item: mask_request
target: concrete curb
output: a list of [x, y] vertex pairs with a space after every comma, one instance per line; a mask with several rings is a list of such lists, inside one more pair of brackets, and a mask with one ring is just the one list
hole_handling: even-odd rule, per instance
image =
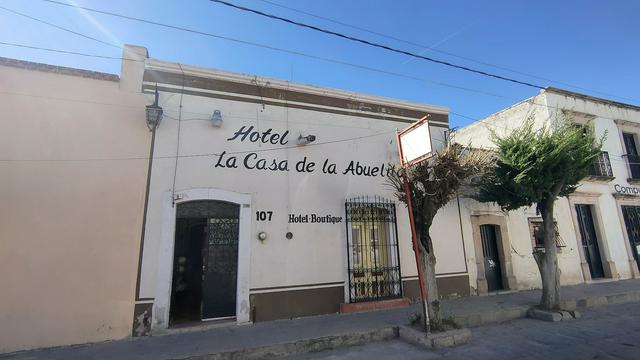
[[[458, 325], [465, 328], [476, 327], [484, 325], [504, 322], [527, 317], [528, 310], [535, 304], [523, 306], [516, 306], [495, 311], [452, 316], [452, 320]], [[614, 294], [603, 296], [593, 296], [579, 299], [575, 299], [562, 301], [562, 308], [566, 310], [573, 311], [580, 308], [586, 308], [594, 306], [635, 302], [640, 302], [640, 291], [636, 292], [631, 292]]]
[[432, 334], [428, 337], [423, 333], [408, 326], [393, 326], [374, 330], [299, 340], [287, 343], [273, 344], [260, 347], [227, 351], [223, 352], [177, 358], [175, 360], [181, 359], [188, 360], [228, 360], [251, 359], [264, 359], [298, 355], [366, 344], [373, 342], [387, 341], [398, 338], [409, 343], [429, 349], [437, 349], [465, 344], [471, 340], [471, 332], [467, 329], [454, 330]]
[[409, 343], [429, 349], [438, 349], [460, 345], [468, 343], [471, 339], [471, 331], [468, 329], [462, 329], [446, 331], [441, 333], [433, 333], [428, 336], [423, 332], [421, 332], [409, 326], [400, 326], [398, 332], [399, 338]]
[[371, 342], [378, 342], [398, 338], [398, 326], [393, 326], [369, 331], [357, 332], [353, 333], [298, 340], [293, 342], [268, 345], [256, 348], [242, 349], [217, 353], [193, 356], [177, 359], [200, 360], [227, 360], [250, 359], [260, 359], [289, 356], [335, 349], [337, 348], [361, 345]]

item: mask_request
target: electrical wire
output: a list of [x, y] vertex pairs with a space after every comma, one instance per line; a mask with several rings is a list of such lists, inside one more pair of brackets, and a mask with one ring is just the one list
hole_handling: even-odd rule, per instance
[[[115, 161], [138, 160], [149, 160], [149, 157], [141, 156], [134, 156], [132, 157], [104, 158], [89, 158], [67, 159], [0, 159], [0, 162], [72, 162], [95, 161]], [[358, 140], [362, 139], [366, 139], [383, 135], [391, 134], [395, 134], [396, 130], [373, 133], [372, 134], [349, 138], [334, 140], [323, 142], [315, 142], [304, 145], [305, 148]], [[276, 148], [257, 149], [251, 150], [241, 151], [225, 152], [225, 155], [238, 155], [252, 153], [258, 153], [274, 151], [280, 151], [295, 148], [299, 148], [302, 146], [296, 145], [292, 145]], [[201, 153], [197, 154], [178, 155], [160, 156], [154, 156], [154, 160], [159, 159], [191, 158], [215, 156], [219, 156], [223, 153]]]
[[24, 48], [29, 49], [43, 51], [73, 55], [85, 57], [98, 58], [113, 60], [126, 61], [139, 62], [143, 62], [146, 60], [133, 59], [121, 57], [108, 56], [104, 55], [84, 53], [80, 52], [65, 50], [42, 47], [35, 46], [8, 42], [0, 41], [0, 45]]
[[122, 48], [121, 46], [104, 41], [94, 37], [89, 36], [73, 30], [59, 26], [41, 19], [10, 9], [2, 6], [0, 6], [0, 9], [14, 14], [20, 16], [42, 23], [60, 30], [71, 33], [78, 36], [98, 42], [102, 44], [120, 49]]
[[[121, 60], [139, 61], [143, 62], [145, 60], [128, 59], [98, 55], [55, 49], [20, 44], [0, 42], [0, 45], [5, 45], [21, 47], [32, 49], [65, 53], [73, 55]], [[54, 97], [30, 94], [1, 91], [0, 89], [0, 93], [11, 94], [16, 95], [65, 101], [82, 102], [102, 105], [126, 107], [136, 108], [138, 107], [119, 104], [98, 102], [94, 101]], [[379, 72], [386, 74], [399, 76], [420, 81], [428, 81], [428, 80], [385, 71], [372, 68], [363, 67], [359, 65], [344, 63], [347, 65], [363, 68], [370, 71]], [[457, 87], [452, 85], [453, 87], [475, 92], [486, 95], [491, 96], [514, 100], [520, 100], [515, 98], [497, 94], [493, 94], [466, 88]], [[487, 119], [480, 119], [472, 117], [450, 110], [449, 113], [472, 121], [476, 123], [479, 123]], [[491, 124], [485, 124], [485, 127], [501, 128], [509, 130], [508, 127]], [[548, 105], [532, 102], [531, 104], [549, 108], [557, 109]], [[207, 118], [192, 118], [183, 121], [206, 120], [210, 120]], [[209, 114], [185, 111], [197, 115], [204, 115], [209, 116]], [[613, 120], [617, 119], [600, 116], [600, 118]], [[322, 59], [328, 61], [332, 61], [329, 59]], [[170, 116], [165, 115], [166, 117], [171, 118]]]
[[[509, 99], [508, 97], [477, 89], [446, 83], [406, 74], [381, 69], [334, 59], [301, 52], [243, 40], [183, 27], [165, 24], [153, 21], [95, 9], [67, 4], [51, 0], [41, 0], [59, 5], [78, 8], [87, 11], [144, 23], [152, 25], [214, 38], [269, 50], [312, 59], [359, 69], [417, 81], [449, 88], [501, 98]], [[71, 54], [72, 55], [76, 54], [82, 56], [110, 59], [123, 59], [121, 58], [98, 55], [94, 56], [89, 54], [78, 53], [70, 51], [42, 48], [39, 50]], [[5, 42], [4, 45], [37, 49], [38, 47]], [[75, 33], [75, 32], [57, 25], [49, 24], [58, 29]], [[82, 33], [80, 36], [86, 37]]]
[[[497, 97], [510, 99], [509, 97], [478, 90], [445, 83], [436, 82], [426, 79], [404, 74], [396, 73], [384, 70], [341, 61], [307, 54], [274, 47], [266, 45], [240, 40], [176, 26], [163, 24], [147, 20], [85, 7], [81, 7], [52, 0], [41, 0], [55, 4], [78, 8], [89, 11], [146, 23], [154, 25], [172, 28], [178, 30], [185, 31], [230, 41], [272, 50], [315, 59], [353, 67], [374, 72], [382, 73], [434, 84], [487, 95]], [[41, 50], [58, 52], [62, 52], [84, 56], [93, 56], [91, 55], [72, 52], [68, 51], [40, 48]], [[50, 23], [44, 23], [65, 31], [76, 33], [72, 31]], [[77, 35], [101, 42], [102, 41], [78, 33]], [[3, 43], [6, 45], [27, 47], [29, 46], [9, 43]], [[112, 58], [110, 57], [97, 55], [93, 57], [106, 58]], [[26, 17], [39, 21], [38, 19], [28, 16]], [[123, 59], [127, 60], [138, 61], [131, 59]], [[620, 96], [612, 95], [616, 97], [621, 98]], [[15, 12], [7, 8], [8, 11]], [[547, 105], [540, 104], [542, 107]]]
[[454, 57], [460, 59], [491, 67], [540, 80], [551, 82], [578, 89], [626, 100], [635, 102], [638, 100], [615, 95], [587, 88], [556, 80], [551, 79], [509, 68], [464, 56], [441, 50], [434, 47], [411, 41], [387, 34], [366, 28], [354, 25], [334, 19], [287, 6], [268, 0], [257, 0], [271, 5], [309, 16], [361, 31], [385, 38], [400, 42], [431, 51]]
[[[294, 54], [337, 63], [376, 72], [403, 77], [415, 80], [433, 83], [432, 81], [408, 75], [400, 74], [378, 69], [368, 67], [315, 56], [272, 47], [230, 38], [228, 38], [198, 31], [154, 22], [145, 20], [83, 7], [78, 7], [84, 10], [91, 11], [138, 21], [146, 22], [151, 24], [173, 28], [180, 30], [198, 33], [198, 34], [216, 37], [226, 40], [234, 41]], [[120, 57], [114, 57], [47, 48], [33, 46], [13, 43], [0, 42], [2, 45], [23, 47], [33, 49], [63, 53], [74, 55], [118, 60], [141, 61], [145, 60], [128, 59]], [[100, 40], [41, 20], [0, 6], [0, 8], [8, 11], [28, 18], [80, 36], [100, 42]], [[45, 98], [50, 98], [58, 100], [74, 101], [117, 106], [125, 106], [120, 104], [110, 104], [84, 100], [55, 98], [28, 94], [23, 94], [0, 91], [2, 93]], [[467, 90], [487, 95], [510, 99], [515, 99], [506, 96], [488, 93], [476, 90], [443, 83], [436, 83], [439, 85], [449, 86], [463, 90]], [[477, 122], [481, 120], [452, 111], [448, 111], [452, 114]], [[42, 0], [49, 2], [74, 7], [73, 5], [61, 3], [51, 0]], [[483, 124], [487, 127], [501, 127], [494, 124]], [[531, 102], [533, 104], [550, 108], [548, 105]], [[600, 118], [613, 119], [609, 118], [600, 116]], [[216, 155], [214, 154], [203, 154], [206, 155]], [[501, 128], [508, 129], [506, 126]]]
[[[290, 54], [356, 68], [373, 72], [381, 73], [393, 76], [405, 78], [437, 85], [491, 96], [499, 98], [518, 100], [514, 98], [485, 91], [436, 81], [414, 76], [366, 66], [323, 57], [285, 49], [263, 44], [252, 42], [187, 28], [134, 17], [101, 10], [64, 3], [53, 0], [40, 0], [50, 3], [58, 5], [81, 9], [87, 11], [101, 14], [149, 24], [153, 25], [215, 38], [228, 41]], [[616, 95], [609, 95], [620, 98], [624, 98]], [[218, 0], [209, 0], [212, 1], [220, 1]]]
[[[519, 84], [539, 89], [543, 89], [545, 87], [493, 74], [440, 60], [434, 59], [424, 56], [406, 51], [393, 48], [335, 32], [318, 28], [313, 26], [301, 23], [295, 22], [291, 20], [264, 13], [251, 9], [239, 6], [219, 0], [209, 0], [228, 6], [234, 7], [241, 10], [253, 12], [260, 15], [269, 17], [290, 23], [296, 25], [306, 27], [311, 29], [365, 44], [414, 57], [467, 71]], [[226, 37], [216, 35], [192, 29], [188, 29], [183, 27], [165, 24], [154, 21], [118, 14], [111, 12], [93, 9], [85, 7], [68, 4], [53, 0], [41, 0], [49, 3], [66, 6], [111, 16], [115, 16], [158, 26], [180, 30], [223, 39], [231, 39]], [[248, 44], [250, 42], [241, 41], [237, 39], [231, 40]]]
[[[398, 49], [393, 47], [333, 31], [282, 17], [231, 3], [221, 0], [208, 0], [211, 2], [217, 3], [240, 10], [287, 23], [312, 30], [370, 46], [405, 55], [415, 58], [431, 62], [490, 77], [538, 89], [544, 89], [545, 87], [528, 82], [515, 79], [464, 66], [414, 53], [409, 51]], [[43, 0], [46, 1], [54, 1], [52, 0]]]

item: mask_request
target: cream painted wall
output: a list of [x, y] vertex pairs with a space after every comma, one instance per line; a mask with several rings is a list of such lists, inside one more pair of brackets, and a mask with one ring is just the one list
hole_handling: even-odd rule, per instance
[[[209, 188], [249, 195], [252, 199], [250, 289], [345, 282], [347, 265], [344, 200], [358, 196], [381, 196], [396, 202], [402, 277], [417, 276], [409, 229], [406, 207], [394, 199], [392, 189], [385, 184], [387, 178], [341, 174], [352, 160], [366, 166], [379, 166], [397, 162], [396, 129], [406, 127], [406, 123], [323, 112], [177, 94], [161, 93], [160, 102], [167, 115], [157, 131], [154, 161], [142, 271], [141, 297], [158, 297], [158, 283], [170, 281], [156, 278], [163, 263], [174, 260], [161, 257], [158, 249], [163, 223], [161, 214], [163, 194], [172, 191], [175, 173], [175, 189], [178, 193], [194, 188]], [[434, 229], [436, 253], [439, 259], [437, 270], [440, 274], [466, 272], [457, 206], [453, 203], [438, 215]], [[281, 133], [289, 130], [288, 145], [257, 144], [247, 141], [228, 141], [242, 126]], [[267, 159], [289, 160], [290, 172], [277, 172], [245, 169], [242, 163], [246, 153], [252, 151]], [[237, 153], [238, 169], [214, 168], [218, 155], [179, 157], [176, 173], [175, 162], [179, 117], [180, 123], [180, 155]], [[342, 221], [336, 224], [304, 224], [288, 223], [288, 214], [314, 214], [341, 217]], [[305, 158], [316, 163], [315, 171], [308, 173], [294, 171], [297, 162]], [[221, 128], [213, 127], [208, 119], [214, 110], [220, 110], [224, 121]], [[297, 136], [315, 134], [316, 142], [306, 146], [295, 146]], [[155, 307], [153, 327], [166, 328], [166, 318], [157, 316], [166, 310]], [[273, 211], [273, 220], [265, 222], [255, 221], [255, 211]], [[338, 174], [326, 174], [321, 171], [325, 158], [336, 165]], [[432, 127], [434, 142], [442, 142], [444, 128]], [[261, 230], [267, 233], [268, 239], [261, 243], [256, 236]], [[290, 241], [284, 236], [289, 231], [294, 234]], [[178, 111], [182, 101], [182, 114]]]
[[[0, 331], [0, 352], [116, 339], [130, 336], [146, 174], [150, 137], [144, 121], [145, 98], [140, 94], [142, 62], [127, 62], [122, 69], [139, 80], [108, 81], [0, 65], [0, 105], [4, 114], [0, 121], [0, 159], [9, 161], [0, 161], [0, 195], [3, 205], [0, 209]], [[146, 56], [146, 49], [127, 48], [126, 58]], [[143, 158], [139, 160], [107, 160], [130, 157]]]

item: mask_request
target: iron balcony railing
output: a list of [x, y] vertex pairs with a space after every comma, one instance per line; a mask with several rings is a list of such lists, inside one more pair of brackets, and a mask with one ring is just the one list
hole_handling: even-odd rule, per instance
[[602, 177], [613, 177], [613, 174], [608, 152], [602, 150], [598, 156], [591, 164], [589, 170], [589, 175], [593, 176]]
[[623, 155], [623, 156], [626, 160], [629, 170], [631, 180], [632, 179], [640, 179], [640, 157], [639, 155], [627, 154]]

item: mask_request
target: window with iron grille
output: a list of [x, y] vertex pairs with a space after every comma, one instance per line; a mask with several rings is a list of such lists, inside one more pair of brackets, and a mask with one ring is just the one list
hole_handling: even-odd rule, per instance
[[[542, 232], [543, 224], [542, 218], [529, 218], [529, 226], [532, 245], [535, 250], [540, 250], [544, 249], [544, 241]], [[559, 249], [565, 247], [567, 247], [560, 235], [558, 229], [557, 221], [554, 221], [555, 237], [556, 245]]]
[[591, 164], [589, 168], [589, 175], [593, 176], [602, 177], [613, 177], [613, 174], [609, 157], [608, 152], [602, 150], [599, 155], [594, 160]]
[[378, 197], [361, 197], [348, 200], [345, 204], [346, 218], [347, 244], [349, 283], [349, 302], [357, 302], [381, 300], [402, 297], [402, 289], [396, 219], [396, 211], [394, 202]]

